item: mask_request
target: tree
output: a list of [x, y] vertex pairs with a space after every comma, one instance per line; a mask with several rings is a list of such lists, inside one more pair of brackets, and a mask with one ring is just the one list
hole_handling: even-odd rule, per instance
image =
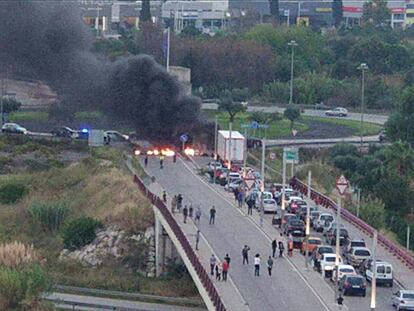
[[411, 86], [404, 91], [400, 102], [396, 110], [393, 111], [385, 125], [385, 131], [386, 135], [391, 141], [395, 141], [400, 140], [407, 142], [411, 147], [414, 146], [414, 86]]
[[363, 8], [363, 12], [362, 19], [365, 24], [371, 24], [376, 27], [380, 26], [383, 27], [390, 24], [391, 13], [387, 6], [387, 1], [383, 0], [370, 0], [369, 2], [365, 2]]
[[21, 103], [18, 101], [14, 99], [10, 98], [5, 98], [7, 99], [3, 99], [2, 104], [3, 102], [3, 112], [6, 113], [10, 113], [19, 110], [20, 106], [21, 108]]
[[219, 104], [219, 110], [222, 111], [226, 111], [228, 114], [230, 123], [233, 123], [235, 117], [238, 113], [246, 111], [246, 107], [244, 106], [240, 103], [234, 102], [230, 92], [228, 91], [227, 90], [219, 101], [218, 106]]
[[394, 170], [399, 176], [407, 178], [407, 177], [411, 176], [414, 170], [414, 152], [407, 142], [397, 141], [387, 148], [385, 149], [384, 153], [386, 158], [385, 163], [388, 164], [388, 168]]
[[283, 116], [284, 114], [284, 117], [291, 121], [291, 129], [293, 129], [294, 124], [295, 120], [299, 119], [300, 117], [300, 110], [299, 108], [292, 105], [289, 105], [285, 110]]
[[337, 28], [341, 25], [343, 17], [343, 4], [342, 0], [334, 0], [333, 3], [332, 11], [333, 13], [334, 24]]
[[142, 0], [142, 5], [140, 13], [140, 23], [152, 22], [151, 16], [150, 5], [150, 0]]
[[278, 25], [279, 23], [279, 0], [269, 0], [270, 12], [272, 19], [273, 26], [274, 25]]

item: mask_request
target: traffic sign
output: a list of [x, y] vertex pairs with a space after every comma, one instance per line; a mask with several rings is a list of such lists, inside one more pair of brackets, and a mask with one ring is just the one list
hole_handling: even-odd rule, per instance
[[186, 143], [187, 142], [189, 138], [187, 134], [183, 134], [180, 136], [180, 140], [182, 143]]
[[349, 182], [348, 181], [344, 176], [345, 175], [341, 175], [337, 180], [336, 185], [336, 187], [340, 195], [344, 195], [346, 190], [347, 190], [349, 186]]
[[293, 136], [296, 136], [298, 132], [296, 129], [293, 129], [292, 132]]
[[247, 174], [243, 179], [248, 190], [251, 190], [255, 184], [256, 182], [256, 178], [251, 170], [247, 173]]
[[298, 149], [296, 148], [284, 148], [284, 158], [287, 164], [288, 163], [297, 163], [299, 162], [299, 158]]

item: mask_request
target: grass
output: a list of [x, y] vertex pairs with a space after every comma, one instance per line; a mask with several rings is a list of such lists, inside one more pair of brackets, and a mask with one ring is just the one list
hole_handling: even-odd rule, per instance
[[[134, 269], [125, 267], [123, 263], [117, 261], [104, 263], [101, 267], [93, 268], [85, 266], [78, 262], [66, 262], [57, 260], [64, 245], [60, 232], [52, 232], [43, 230], [30, 216], [27, 209], [35, 202], [53, 202], [58, 200], [69, 204], [69, 211], [65, 223], [80, 216], [89, 216], [101, 220], [106, 226], [115, 225], [131, 234], [143, 231], [154, 222], [152, 209], [150, 204], [144, 196], [139, 192], [130, 175], [125, 173], [122, 161], [122, 150], [111, 148], [103, 147], [89, 151], [89, 156], [80, 161], [35, 172], [30, 172], [13, 168], [12, 173], [0, 175], [0, 182], [11, 179], [24, 183], [29, 190], [25, 197], [14, 204], [0, 204], [0, 243], [6, 243], [12, 241], [19, 241], [29, 245], [33, 244], [39, 255], [44, 261], [48, 272], [54, 283], [58, 284], [136, 292], [150, 294], [187, 297], [197, 295], [197, 291], [190, 279], [186, 278], [157, 279], [147, 278], [137, 273]], [[26, 143], [20, 141], [14, 142], [10, 139], [6, 142], [8, 152], [12, 155], [15, 148]], [[55, 148], [36, 141], [40, 148]], [[27, 148], [28, 156], [34, 148]], [[0, 137], [0, 144], [4, 141]], [[58, 151], [64, 148], [59, 146]], [[20, 152], [25, 153], [21, 148]]]
[[[321, 117], [313, 116], [306, 116], [301, 116], [302, 120], [307, 121], [315, 121], [328, 123], [335, 124], [348, 127], [353, 130], [353, 135], [359, 136], [361, 133], [361, 125], [360, 121], [346, 119], [332, 118]], [[374, 123], [364, 122], [363, 124], [363, 128], [362, 132], [364, 136], [375, 135], [379, 133], [383, 127], [383, 126]]]
[[[279, 120], [270, 122], [269, 127], [266, 131], [262, 129], [255, 130], [249, 129], [249, 134], [254, 137], [263, 138], [265, 134], [268, 139], [275, 139], [292, 135], [291, 132], [291, 125], [289, 120], [285, 119], [281, 119]], [[225, 112], [220, 112], [213, 110], [204, 110], [203, 113], [207, 116], [209, 120], [214, 120], [215, 116], [217, 115], [220, 128], [224, 130], [227, 130], [229, 126], [228, 122], [228, 114]], [[233, 130], [243, 133], [245, 129], [241, 128], [241, 124], [251, 123], [252, 121], [250, 118], [251, 113], [241, 113], [236, 115], [235, 120], [233, 124]], [[304, 132], [308, 130], [309, 126], [301, 122], [301, 119], [295, 122], [294, 128], [299, 132]]]
[[16, 111], [18, 112], [13, 112], [9, 114], [9, 118], [10, 122], [34, 121], [47, 121], [48, 119], [48, 113], [44, 111]]

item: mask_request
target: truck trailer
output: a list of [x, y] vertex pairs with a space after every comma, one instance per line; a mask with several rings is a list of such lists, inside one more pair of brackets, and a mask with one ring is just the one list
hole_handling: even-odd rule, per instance
[[223, 130], [218, 131], [217, 148], [217, 152], [222, 161], [227, 162], [231, 159], [231, 163], [239, 163], [243, 162], [245, 153], [245, 137], [237, 131], [231, 131], [231, 153], [230, 150], [230, 131]]

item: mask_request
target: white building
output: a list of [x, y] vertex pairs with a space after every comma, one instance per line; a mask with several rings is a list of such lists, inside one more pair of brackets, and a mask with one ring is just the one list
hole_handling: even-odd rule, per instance
[[161, 16], [165, 23], [174, 29], [175, 32], [180, 32], [187, 26], [193, 26], [204, 33], [213, 34], [219, 30], [225, 28], [227, 23], [227, 15], [229, 7], [228, 0], [217, 0], [213, 1], [203, 0], [167, 0], [162, 6], [162, 11]]

